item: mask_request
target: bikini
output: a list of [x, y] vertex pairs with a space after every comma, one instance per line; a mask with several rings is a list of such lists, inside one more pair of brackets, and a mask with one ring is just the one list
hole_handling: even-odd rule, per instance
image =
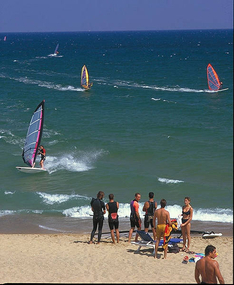
[[[187, 216], [190, 215], [190, 209], [186, 212], [185, 213], [182, 209], [182, 214]], [[189, 219], [188, 218], [184, 219], [186, 218], [182, 218], [182, 222], [183, 224], [187, 222]]]

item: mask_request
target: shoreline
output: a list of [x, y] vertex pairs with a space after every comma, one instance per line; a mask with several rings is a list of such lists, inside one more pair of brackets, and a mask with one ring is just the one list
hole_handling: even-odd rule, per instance
[[[138, 246], [127, 242], [127, 237], [121, 236], [119, 244], [113, 244], [110, 238], [102, 238], [100, 244], [88, 244], [89, 238], [89, 234], [60, 234], [0, 234], [0, 248], [2, 265], [0, 273], [0, 277], [1, 283], [83, 283], [159, 283], [163, 284], [168, 283], [195, 284], [194, 274], [195, 266], [195, 262], [182, 263], [184, 256], [187, 255], [191, 258], [195, 255], [182, 252], [176, 253], [168, 253], [167, 259], [163, 259], [163, 253], [159, 247], [158, 258], [154, 259], [151, 248], [143, 247], [137, 252]], [[205, 247], [209, 244], [214, 245], [217, 249], [218, 255], [217, 260], [226, 284], [233, 284], [233, 238], [229, 237], [219, 237], [207, 240], [200, 237], [192, 237], [191, 244], [191, 249], [197, 253], [204, 253]], [[181, 249], [183, 244], [178, 244]], [[98, 240], [95, 236], [94, 241]]]
[[[92, 230], [92, 218], [88, 219], [80, 219], [68, 217], [52, 217], [36, 215], [26, 216], [28, 215], [7, 215], [0, 217], [0, 234], [65, 234], [90, 234]], [[197, 221], [192, 220], [191, 225], [191, 235], [197, 236], [201, 236], [201, 234], [195, 232], [198, 231], [213, 231], [217, 233], [221, 232], [223, 237], [233, 237], [233, 224], [231, 223], [205, 222]], [[119, 230], [122, 231], [129, 231], [130, 227], [130, 223], [128, 218], [124, 219], [120, 219]], [[103, 228], [103, 232], [110, 232], [107, 219], [105, 216]], [[144, 227], [142, 223], [142, 230]]]

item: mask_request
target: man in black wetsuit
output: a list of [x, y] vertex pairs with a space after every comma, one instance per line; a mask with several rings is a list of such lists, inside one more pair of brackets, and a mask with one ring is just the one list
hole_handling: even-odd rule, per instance
[[91, 237], [89, 243], [89, 244], [93, 243], [93, 239], [98, 225], [98, 243], [100, 243], [102, 232], [103, 223], [104, 219], [104, 215], [106, 212], [105, 208], [105, 204], [102, 200], [104, 196], [104, 192], [103, 191], [99, 191], [96, 199], [93, 198], [91, 202], [91, 206], [93, 213], [93, 229], [91, 233]]

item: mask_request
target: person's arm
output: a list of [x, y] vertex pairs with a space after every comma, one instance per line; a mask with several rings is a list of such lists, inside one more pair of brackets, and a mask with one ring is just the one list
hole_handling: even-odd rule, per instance
[[149, 207], [149, 203], [147, 202], [145, 202], [143, 208], [144, 213]]
[[169, 226], [171, 226], [172, 225], [169, 212], [167, 214], [167, 218]]
[[155, 211], [157, 208], [157, 202], [155, 200]]
[[139, 221], [142, 221], [140, 220], [139, 209], [139, 204], [136, 203], [138, 202], [134, 201], [133, 208], [134, 206], [136, 216]]
[[106, 204], [106, 208], [109, 213], [109, 206], [110, 205]]
[[198, 268], [198, 262], [199, 262], [198, 260], [195, 266], [195, 279], [198, 285], [199, 283], [200, 285], [200, 280], [199, 276], [200, 276]]
[[215, 274], [218, 279], [220, 284], [225, 284], [223, 277], [221, 274], [219, 267], [219, 265], [217, 261], [213, 261], [215, 262]]
[[117, 203], [117, 209], [119, 209], [119, 202], [115, 202]]
[[154, 212], [153, 222], [153, 226], [156, 230], [156, 222], [157, 210]]

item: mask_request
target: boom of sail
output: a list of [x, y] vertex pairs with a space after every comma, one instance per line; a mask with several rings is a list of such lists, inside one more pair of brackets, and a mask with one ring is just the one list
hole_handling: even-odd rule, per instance
[[44, 119], [44, 105], [45, 101], [43, 100], [37, 107], [34, 112], [31, 119], [28, 129], [23, 150], [22, 156], [24, 163], [25, 163], [29, 166], [34, 167], [36, 159], [38, 152], [38, 148], [39, 148], [42, 135]]
[[89, 76], [88, 71], [86, 66], [85, 65], [82, 67], [81, 74], [81, 86], [86, 89], [90, 89], [93, 84], [94, 83], [90, 83], [89, 80]]
[[221, 85], [220, 81], [216, 72], [210, 63], [209, 65], [208, 63], [207, 70], [207, 74], [208, 86], [210, 90], [217, 91], [220, 89]]

